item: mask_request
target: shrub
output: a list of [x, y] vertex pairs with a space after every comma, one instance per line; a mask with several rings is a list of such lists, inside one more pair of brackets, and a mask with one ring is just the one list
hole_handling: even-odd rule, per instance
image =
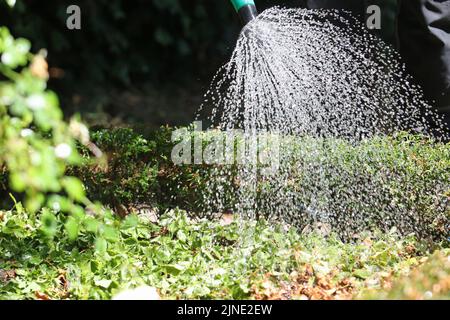
[[[88, 193], [97, 200], [103, 203], [112, 205], [119, 212], [121, 207], [139, 203], [150, 203], [155, 201], [155, 191], [157, 184], [158, 163], [152, 157], [155, 145], [129, 129], [120, 129], [118, 130], [106, 131], [104, 130], [93, 133], [91, 140], [99, 146], [104, 154], [104, 158], [94, 162], [87, 160], [85, 167], [74, 167], [70, 169], [71, 174], [76, 175], [82, 179]], [[83, 147], [83, 152], [85, 159], [89, 159], [90, 155], [89, 150]]]
[[[450, 145], [435, 142], [427, 138], [405, 134], [399, 134], [394, 137], [373, 137], [354, 146], [340, 139], [299, 138], [283, 137], [281, 152], [286, 155], [283, 172], [288, 174], [290, 183], [286, 185], [276, 180], [259, 179], [255, 198], [258, 203], [259, 215], [268, 218], [282, 218], [302, 228], [318, 221], [322, 217], [315, 217], [306, 209], [313, 205], [327, 213], [322, 218], [346, 238], [352, 238], [354, 234], [369, 228], [387, 230], [396, 227], [403, 234], [413, 233], [424, 238], [443, 238], [448, 236], [449, 225]], [[78, 169], [78, 174], [86, 184], [91, 196], [110, 204], [115, 198], [127, 205], [144, 203], [165, 208], [179, 207], [200, 215], [217, 212], [239, 211], [239, 195], [252, 186], [235, 179], [240, 167], [235, 165], [229, 167], [216, 202], [204, 202], [216, 186], [217, 165], [185, 165], [175, 166], [170, 159], [173, 143], [171, 139], [171, 129], [167, 127], [145, 135], [147, 139], [127, 129], [100, 132], [93, 135], [95, 141], [109, 156], [107, 172], [98, 172], [89, 166]], [[187, 132], [188, 136], [202, 135], [203, 149], [219, 132]], [[286, 211], [273, 212], [274, 205], [285, 209], [288, 201], [292, 211], [285, 217]], [[153, 168], [150, 175], [147, 168]]]
[[202, 186], [200, 171], [201, 166], [197, 167], [187, 166], [174, 166], [170, 158], [171, 151], [174, 144], [171, 140], [172, 129], [164, 127], [157, 131], [149, 133], [147, 138], [129, 128], [119, 128], [111, 130], [100, 130], [93, 133], [92, 140], [104, 153], [104, 162], [93, 159], [87, 149], [83, 148], [82, 153], [85, 159], [84, 166], [70, 168], [70, 173], [81, 178], [90, 197], [114, 208], [118, 211], [129, 213], [137, 210], [140, 205], [147, 205], [164, 209], [168, 208], [181, 207], [195, 211], [199, 209], [198, 192]]
[[[100, 222], [91, 222], [92, 218], [85, 215], [85, 209], [87, 205], [95, 212], [100, 212], [97, 205], [93, 204], [86, 196], [84, 187], [78, 178], [66, 174], [67, 167], [82, 164], [82, 159], [77, 149], [77, 143], [89, 145], [89, 130], [74, 117], [68, 124], [64, 121], [56, 94], [46, 89], [48, 75], [44, 52], [34, 56], [29, 52], [30, 44], [25, 38], [14, 39], [5, 27], [0, 27], [0, 165], [2, 194], [9, 194], [14, 201], [16, 210], [27, 212], [33, 223], [39, 222], [40, 228], [46, 239], [52, 239], [60, 230], [64, 230], [70, 239], [75, 240], [80, 232], [90, 232], [101, 236], [105, 229]], [[1, 232], [14, 233], [16, 228], [10, 224]], [[24, 202], [25, 210], [15, 197]]]

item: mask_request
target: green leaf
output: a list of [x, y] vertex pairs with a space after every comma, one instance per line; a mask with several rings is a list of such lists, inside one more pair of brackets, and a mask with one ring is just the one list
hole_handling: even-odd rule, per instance
[[85, 219], [84, 224], [86, 228], [87, 231], [90, 232], [94, 233], [98, 232], [99, 229], [101, 224], [99, 221], [91, 217], [89, 217]]
[[187, 238], [187, 237], [183, 231], [182, 230], [178, 230], [176, 236], [177, 234], [177, 237], [180, 241], [185, 242], [186, 242]]
[[114, 227], [108, 226], [104, 226], [104, 228], [102, 234], [105, 239], [109, 241], [114, 242], [118, 241], [119, 239], [120, 234], [119, 233]]
[[370, 277], [371, 273], [369, 270], [365, 269], [358, 269], [353, 272], [355, 276], [364, 280]]
[[45, 199], [44, 195], [39, 193], [40, 194], [36, 194], [31, 197], [26, 198], [25, 202], [25, 206], [28, 211], [28, 212], [33, 213], [37, 212], [41, 207], [45, 200]]
[[62, 181], [62, 184], [69, 196], [71, 198], [78, 201], [82, 201], [84, 200], [86, 195], [85, 194], [84, 186], [83, 185], [79, 179], [74, 177], [64, 177]]
[[101, 254], [106, 253], [107, 247], [107, 241], [103, 238], [96, 238], [95, 242], [95, 246], [96, 252], [101, 253]]
[[134, 214], [131, 214], [127, 216], [121, 224], [121, 228], [124, 230], [136, 227], [138, 225], [139, 221], [139, 220], [138, 216]]
[[165, 265], [164, 267], [168, 273], [175, 276], [179, 274], [183, 271], [185, 270], [185, 266], [184, 266], [180, 264], [172, 264], [170, 265]]
[[67, 220], [67, 221], [65, 224], [65, 229], [70, 240], [72, 241], [76, 239], [78, 237], [80, 224], [79, 223], [75, 218], [71, 217], [70, 216]]

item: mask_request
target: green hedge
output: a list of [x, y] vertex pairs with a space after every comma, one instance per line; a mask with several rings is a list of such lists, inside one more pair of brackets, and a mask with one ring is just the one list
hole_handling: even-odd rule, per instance
[[[422, 137], [400, 134], [394, 137], [378, 137], [353, 145], [339, 139], [296, 138], [285, 137], [281, 145], [281, 153], [289, 155], [281, 172], [288, 176], [289, 183], [262, 178], [258, 180], [255, 196], [260, 216], [278, 219], [282, 215], [289, 222], [303, 228], [315, 222], [325, 222], [348, 238], [362, 230], [369, 228], [388, 230], [395, 226], [403, 234], [413, 233], [425, 238], [443, 238], [449, 234], [450, 144], [437, 143]], [[107, 163], [95, 162], [73, 170], [72, 174], [81, 178], [85, 184], [90, 197], [115, 207], [119, 204], [131, 213], [142, 204], [165, 209], [177, 207], [202, 215], [206, 213], [232, 211], [237, 212], [240, 205], [238, 195], [247, 192], [248, 184], [236, 182], [236, 176], [240, 170], [235, 165], [231, 167], [218, 202], [223, 204], [216, 207], [204, 201], [207, 192], [217, 186], [213, 184], [216, 166], [206, 165], [187, 165], [175, 166], [170, 159], [173, 143], [171, 139], [172, 129], [166, 127], [154, 132], [145, 134], [145, 138], [131, 129], [103, 130], [92, 134], [93, 141], [104, 151], [107, 158]], [[221, 133], [190, 133], [203, 135], [204, 146]], [[287, 204], [296, 209], [286, 217], [286, 212], [274, 212], [273, 207], [281, 208]], [[318, 213], [322, 209], [326, 214], [314, 216], [309, 209], [312, 205]]]
[[[141, 212], [142, 208], [158, 209], [163, 210], [178, 207], [200, 216], [226, 212], [240, 212], [243, 193], [256, 200], [257, 216], [273, 219], [282, 219], [302, 229], [316, 223], [324, 223], [349, 240], [365, 229], [379, 229], [386, 231], [394, 227], [404, 234], [412, 233], [422, 238], [439, 240], [448, 237], [450, 221], [449, 197], [450, 183], [450, 144], [437, 143], [423, 137], [401, 134], [394, 137], [377, 137], [353, 145], [338, 139], [299, 138], [286, 137], [282, 140], [280, 153], [287, 157], [279, 170], [286, 178], [279, 180], [260, 177], [255, 184], [243, 182], [236, 178], [240, 171], [236, 164], [226, 169], [227, 175], [219, 176], [225, 181], [217, 185], [217, 165], [173, 165], [171, 154], [174, 144], [171, 140], [173, 128], [164, 127], [156, 131], [140, 134], [130, 129], [100, 130], [92, 134], [92, 141], [105, 153], [101, 159], [95, 159], [85, 147], [80, 148], [84, 159], [84, 165], [70, 168], [67, 175], [79, 177], [84, 183], [88, 197], [109, 206], [121, 215]], [[201, 134], [204, 147], [222, 133], [215, 132], [191, 132], [192, 138]], [[214, 201], [205, 202], [218, 187], [223, 188]], [[2, 181], [4, 186], [8, 186], [5, 173]]]

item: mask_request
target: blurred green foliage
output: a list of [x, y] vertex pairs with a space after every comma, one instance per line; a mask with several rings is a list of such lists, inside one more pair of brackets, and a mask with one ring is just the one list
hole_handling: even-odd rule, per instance
[[[156, 80], [171, 81], [186, 77], [190, 79], [200, 74], [211, 75], [217, 67], [223, 63], [233, 47], [240, 29], [239, 21], [228, 0], [198, 0], [194, 1], [174, 0], [136, 0], [132, 1], [118, 0], [99, 0], [95, 1], [83, 0], [62, 0], [55, 2], [47, 2], [28, 0], [17, 0], [15, 7], [10, 10], [5, 3], [0, 4], [2, 15], [2, 23], [8, 26], [15, 35], [25, 37], [31, 40], [34, 49], [47, 48], [50, 53], [49, 60], [51, 65], [64, 69], [67, 73], [66, 78], [68, 82], [75, 80], [89, 80], [91, 85], [95, 82], [102, 82], [122, 84], [138, 83], [142, 81]], [[395, 18], [395, 0], [380, 0], [375, 2], [383, 7], [383, 22], [385, 37], [391, 37]], [[80, 6], [82, 14], [82, 29], [77, 32], [66, 29], [67, 7], [72, 4]], [[305, 7], [305, 1], [283, 1], [259, 0], [257, 4], [260, 11], [267, 7], [276, 5]]]
[[[45, 58], [41, 55], [33, 55], [29, 52], [30, 44], [25, 38], [14, 39], [6, 27], [0, 27], [0, 74], [4, 77], [0, 83], [0, 165], [3, 171], [7, 172], [10, 186], [13, 191], [25, 193], [27, 197], [25, 203], [28, 211], [33, 212], [38, 210], [44, 205], [55, 206], [52, 200], [60, 191], [65, 191], [68, 197], [63, 199], [65, 205], [59, 203], [60, 210], [67, 211], [76, 211], [77, 206], [76, 202], [85, 202], [84, 190], [80, 182], [75, 178], [65, 176], [65, 166], [79, 164], [81, 159], [78, 154], [76, 147], [76, 138], [80, 138], [85, 142], [89, 140], [87, 129], [80, 123], [73, 118], [71, 125], [64, 122], [57, 96], [46, 88], [47, 76]], [[46, 198], [46, 193], [51, 196]]]
[[[54, 238], [61, 229], [70, 240], [75, 240], [79, 233], [85, 232], [98, 235], [102, 239], [106, 239], [105, 232], [109, 228], [93, 218], [86, 215], [85, 210], [88, 206], [93, 214], [105, 213], [87, 198], [84, 186], [78, 178], [67, 175], [66, 169], [69, 165], [73, 167], [82, 163], [77, 144], [86, 145], [90, 143], [88, 129], [74, 117], [68, 123], [64, 121], [56, 94], [47, 89], [48, 71], [44, 53], [33, 55], [30, 51], [31, 46], [28, 40], [21, 38], [15, 39], [6, 27], [0, 27], [0, 169], [2, 201], [10, 197], [14, 203], [15, 212], [20, 215], [26, 211], [27, 219], [36, 224], [45, 241]], [[25, 220], [17, 224], [12, 223], [5, 226], [4, 233], [18, 236], [19, 229], [28, 222]]]

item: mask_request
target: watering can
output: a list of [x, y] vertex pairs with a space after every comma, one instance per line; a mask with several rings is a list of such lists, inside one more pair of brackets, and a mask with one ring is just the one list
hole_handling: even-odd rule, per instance
[[258, 14], [254, 0], [231, 0], [232, 3], [234, 7], [240, 18], [242, 25], [245, 25], [256, 17]]

